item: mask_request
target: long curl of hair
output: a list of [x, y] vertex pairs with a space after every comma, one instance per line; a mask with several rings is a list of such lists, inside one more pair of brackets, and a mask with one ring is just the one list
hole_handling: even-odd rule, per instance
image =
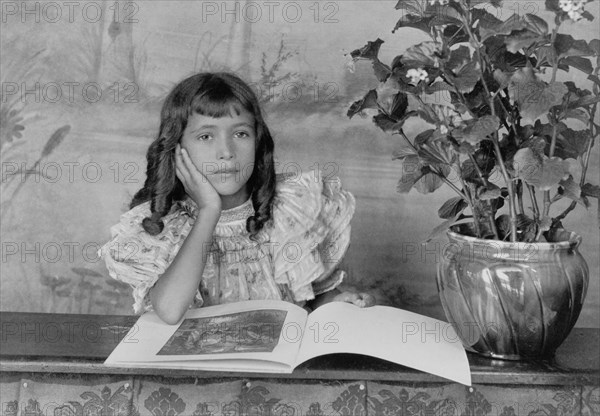
[[230, 116], [233, 110], [239, 115], [242, 109], [253, 115], [255, 122], [256, 141], [254, 169], [248, 181], [248, 185], [255, 214], [247, 219], [246, 228], [253, 238], [271, 218], [272, 207], [275, 194], [274, 142], [262, 115], [256, 96], [249, 86], [237, 76], [229, 73], [199, 73], [180, 82], [168, 95], [162, 107], [160, 129], [157, 137], [149, 147], [146, 157], [147, 161], [146, 179], [143, 187], [134, 196], [130, 204], [130, 208], [150, 200], [151, 216], [144, 219], [142, 225], [145, 231], [155, 236], [164, 230], [162, 218], [170, 212], [173, 202], [185, 199], [186, 195], [183, 185], [176, 174], [175, 157], [175, 150], [182, 137], [190, 116], [195, 113], [214, 118]]

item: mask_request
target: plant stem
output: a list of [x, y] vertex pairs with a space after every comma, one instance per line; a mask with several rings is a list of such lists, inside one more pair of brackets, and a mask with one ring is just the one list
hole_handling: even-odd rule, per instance
[[502, 172], [505, 181], [507, 185], [508, 193], [509, 193], [508, 198], [510, 216], [511, 232], [511, 241], [516, 243], [517, 239], [517, 216], [515, 206], [515, 197], [511, 179], [507, 171], [503, 161], [497, 137], [494, 137], [493, 142], [495, 153], [497, 160]]
[[470, 194], [470, 190], [466, 186], [462, 177], [459, 166], [458, 168], [459, 170], [459, 175], [458, 175], [466, 195], [466, 201], [472, 213], [473, 217], [473, 224], [475, 228], [476, 237], [481, 238], [482, 236], [481, 230], [474, 205]]
[[[496, 130], [492, 136], [497, 162], [501, 169], [509, 193], [508, 198], [510, 215], [511, 233], [511, 242], [517, 242], [517, 216], [515, 206], [515, 198], [513, 186], [511, 179], [507, 171], [503, 161], [501, 151], [499, 145], [498, 133]], [[494, 98], [490, 93], [485, 77], [485, 69], [484, 60], [485, 51], [482, 51], [482, 46], [471, 30], [470, 23], [470, 9], [464, 0], [459, 0], [466, 12], [466, 17], [463, 22], [463, 26], [467, 31], [472, 45], [476, 51], [481, 73], [481, 81], [486, 93], [486, 97], [492, 115], [495, 116], [495, 111]]]
[[[594, 132], [594, 123], [593, 121], [596, 113], [597, 107], [595, 103], [590, 112], [590, 130], [591, 136], [588, 142], [586, 150], [583, 156], [583, 166], [580, 180], [579, 184], [582, 188], [585, 184], [585, 180], [587, 172], [591, 150], [593, 146], [594, 139], [598, 133], [597, 128]], [[572, 211], [576, 207], [577, 203], [576, 201], [572, 201], [568, 207], [559, 215], [552, 220], [552, 226], [553, 226], [564, 219], [568, 213]]]
[[[555, 43], [558, 30], [561, 24], [560, 20], [556, 25], [552, 32], [551, 37], [551, 47], [555, 49]], [[553, 64], [551, 81], [551, 83], [555, 82], [557, 70], [558, 70], [558, 60], [557, 58]]]
[[523, 190], [522, 181], [518, 180], [516, 184], [516, 193], [518, 206], [519, 210], [519, 214], [523, 214], [525, 213], [523, 203]]
[[[543, 214], [542, 219], [548, 216], [552, 202], [550, 198], [550, 190], [546, 190], [548, 191], [544, 191], [544, 197], [543, 195], [544, 205]], [[558, 128], [558, 124], [554, 124], [549, 152], [549, 158], [552, 158], [555, 150]]]
[[532, 207], [534, 212], [534, 219], [536, 222], [539, 221], [539, 208], [537, 203], [537, 199], [535, 195], [535, 189], [532, 185], [526, 184], [527, 190], [528, 188], [530, 198], [532, 203]]
[[433, 173], [439, 177], [445, 183], [450, 187], [464, 199], [468, 202], [469, 202], [469, 195], [461, 191], [450, 181], [440, 172], [430, 166], [429, 168], [431, 171]]
[[468, 155], [480, 179], [481, 179], [485, 186], [489, 188], [489, 183], [487, 179], [483, 174], [473, 156], [470, 152]]
[[[496, 225], [494, 217], [494, 213], [492, 211], [491, 202], [488, 203], [489, 211], [487, 212], [487, 216], [489, 223], [490, 227], [494, 234], [495, 238], [499, 240], [499, 236]], [[489, 189], [489, 183], [487, 179], [483, 174], [480, 169], [473, 156], [470, 152], [469, 157], [479, 177], [483, 182], [485, 187]], [[465, 187], [464, 183], [462, 180], [462, 175], [460, 175], [462, 184], [464, 189]], [[475, 221], [475, 215], [474, 218]]]

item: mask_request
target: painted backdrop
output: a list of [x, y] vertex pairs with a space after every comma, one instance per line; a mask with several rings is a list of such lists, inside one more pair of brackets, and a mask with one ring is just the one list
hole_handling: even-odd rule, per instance
[[[2, 163], [2, 217], [1, 310], [80, 313], [131, 313], [130, 288], [110, 279], [102, 262], [96, 256], [96, 249], [108, 239], [109, 231], [144, 180], [145, 151], [157, 132], [161, 102], [170, 88], [181, 79], [200, 70], [234, 70], [253, 85], [265, 107], [268, 122], [275, 136], [278, 171], [296, 172], [321, 169], [327, 174], [337, 174], [357, 199], [351, 246], [344, 262], [352, 286], [376, 292], [379, 301], [443, 319], [435, 282], [435, 269], [445, 243], [443, 237], [421, 246], [432, 228], [440, 222], [436, 209], [452, 195], [450, 190], [440, 190], [433, 195], [395, 193], [401, 166], [390, 157], [399, 142], [376, 129], [368, 118], [346, 118], [348, 105], [377, 84], [368, 63], [349, 64], [345, 54], [380, 36], [384, 41], [380, 55], [387, 62], [422, 37], [417, 31], [406, 28], [392, 35], [391, 31], [401, 14], [394, 9], [395, 1], [236, 1], [126, 1], [50, 2], [2, 0], [1, 61], [2, 98], [0, 112]], [[600, 327], [599, 260], [599, 233], [596, 201], [588, 211], [580, 207], [566, 224], [583, 235], [583, 253], [590, 265], [591, 279], [586, 305], [577, 326]], [[504, 20], [512, 13], [543, 13], [543, 1], [509, 2], [495, 13]], [[599, 38], [597, 20], [562, 26], [576, 38]], [[598, 145], [588, 173], [598, 179]], [[585, 6], [597, 17], [599, 13], [597, 2]], [[580, 73], [559, 74], [579, 80]]]

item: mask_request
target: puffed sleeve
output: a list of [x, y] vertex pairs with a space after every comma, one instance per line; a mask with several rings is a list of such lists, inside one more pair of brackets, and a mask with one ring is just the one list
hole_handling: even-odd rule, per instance
[[296, 302], [313, 299], [317, 295], [333, 289], [341, 283], [345, 275], [344, 271], [336, 270], [346, 252], [350, 242], [350, 221], [355, 211], [355, 199], [351, 193], [342, 189], [340, 179], [336, 177], [323, 178], [319, 171], [310, 171], [298, 177], [278, 180], [276, 196], [273, 209], [273, 225], [271, 240], [273, 244], [274, 279], [278, 284], [287, 286]]
[[[190, 230], [192, 225], [191, 218], [184, 210], [172, 210], [163, 220], [165, 226], [162, 232], [155, 236], [150, 235], [143, 229], [142, 224], [143, 219], [151, 215], [148, 201], [121, 215], [120, 222], [110, 228], [111, 240], [100, 248], [98, 254], [104, 259], [110, 276], [115, 279], [128, 284], [132, 287], [134, 300], [133, 308], [135, 313], [139, 314], [152, 309], [148, 293], [159, 277], [163, 274], [174, 258]], [[196, 302], [200, 300], [196, 294]]]

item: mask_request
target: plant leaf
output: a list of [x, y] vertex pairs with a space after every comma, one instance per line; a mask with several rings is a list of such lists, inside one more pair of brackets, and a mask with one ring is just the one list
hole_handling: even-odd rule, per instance
[[386, 132], [395, 132], [402, 128], [403, 124], [404, 124], [404, 120], [397, 121], [397, 120], [391, 118], [386, 114], [381, 112], [373, 117], [373, 122], [381, 129]]
[[470, 2], [471, 6], [474, 6], [480, 4], [491, 4], [495, 7], [498, 8], [502, 7], [503, 0], [471, 0]]
[[556, 51], [559, 58], [570, 56], [587, 56], [594, 55], [594, 50], [589, 47], [588, 43], [584, 40], [576, 40], [570, 35], [562, 34], [560, 33], [556, 35], [555, 44]]
[[587, 196], [589, 196], [595, 198], [600, 199], [600, 186], [596, 185], [593, 185], [589, 183], [586, 183], [581, 189], [582, 195]]
[[385, 42], [379, 38], [374, 41], [368, 41], [366, 45], [359, 49], [353, 50], [355, 51], [350, 52], [351, 57], [355, 59], [377, 59], [379, 51], [381, 44]]
[[423, 16], [426, 9], [426, 5], [425, 0], [399, 0], [395, 7], [398, 10], [406, 10], [407, 13], [416, 15]]
[[408, 105], [408, 98], [407, 94], [402, 92], [398, 92], [394, 97], [390, 114], [392, 117], [398, 120], [405, 116]]
[[493, 36], [502, 35], [510, 35], [513, 31], [522, 29], [526, 28], [526, 24], [525, 24], [517, 13], [513, 13], [506, 21], [500, 21], [500, 23], [493, 20], [484, 19], [480, 21], [480, 33], [482, 42], [489, 38]]
[[600, 39], [594, 39], [589, 42], [589, 48], [593, 50], [595, 55], [598, 56], [600, 56]]
[[499, 85], [498, 89], [503, 89], [507, 87], [509, 83], [510, 79], [509, 74], [506, 73], [499, 69], [495, 69], [493, 73], [493, 78], [497, 81]]
[[587, 204], [585, 199], [582, 198], [582, 192], [580, 186], [574, 181], [572, 177], [568, 178], [560, 181], [559, 186], [559, 192], [565, 197], [585, 206], [587, 208], [589, 205], [589, 201]]
[[505, 42], [507, 51], [514, 54], [518, 53], [522, 49], [526, 49], [536, 42], [544, 40], [544, 38], [533, 32], [526, 30], [516, 32], [512, 35], [510, 35], [505, 38]]
[[586, 107], [587, 106], [600, 102], [600, 96], [594, 96], [590, 94], [582, 97], [577, 100], [573, 102], [569, 103], [568, 108]]
[[528, 29], [537, 34], [543, 36], [548, 34], [548, 25], [545, 20], [534, 14], [527, 13], [523, 16], [523, 20], [527, 25]]
[[469, 205], [466, 202], [462, 197], [458, 196], [459, 197], [454, 197], [448, 200], [439, 208], [438, 213], [439, 217], [443, 219], [449, 219], [458, 215]]
[[536, 54], [538, 61], [538, 66], [546, 65], [553, 66], [557, 61], [559, 59], [553, 46], [545, 45], [547, 46], [542, 46], [537, 49]]
[[434, 131], [426, 141], [422, 142], [417, 145], [417, 138], [415, 138], [415, 143], [418, 147], [418, 152], [423, 162], [439, 168], [445, 165], [451, 165], [455, 160], [457, 156], [452, 144], [445, 137], [436, 137], [436, 132]]
[[577, 69], [587, 74], [591, 74], [593, 72], [593, 68], [592, 64], [589, 59], [579, 56], [569, 56], [560, 60], [560, 62]]
[[452, 91], [454, 90], [452, 86], [447, 83], [443, 81], [437, 81], [432, 84], [425, 87], [425, 93], [428, 94], [433, 94], [440, 91]]
[[490, 200], [502, 197], [502, 192], [500, 188], [492, 188], [494, 189], [485, 190], [479, 197], [480, 200]]
[[[419, 192], [423, 194], [427, 194], [433, 192], [440, 187], [443, 183], [442, 179], [438, 175], [431, 173], [426, 173], [423, 177], [419, 179], [415, 185], [415, 189]], [[450, 168], [446, 166], [445, 168], [441, 167], [442, 173], [445, 177], [450, 173]]]
[[434, 228], [428, 236], [424, 242], [428, 242], [442, 233], [456, 223], [457, 219], [458, 219], [458, 215], [456, 216], [451, 218], [443, 222]]
[[392, 160], [402, 160], [407, 157], [412, 156], [417, 156], [417, 154], [413, 148], [407, 145], [404, 146], [394, 151], [393, 152], [392, 156]]
[[546, 10], [556, 12], [562, 12], [562, 10], [559, 6], [559, 0], [545, 0], [545, 2]]
[[420, 161], [418, 156], [409, 156], [404, 159], [402, 166], [402, 174], [400, 179], [397, 185], [397, 191], [400, 193], [408, 193], [416, 183], [420, 179], [427, 173], [423, 171], [423, 166]]
[[564, 83], [554, 82], [547, 85], [536, 77], [532, 68], [523, 68], [516, 71], [511, 78], [509, 85], [509, 96], [519, 104], [521, 115], [525, 121], [533, 122], [548, 111], [552, 107], [561, 103], [564, 95], [568, 93], [568, 88]]
[[404, 54], [402, 60], [404, 64], [414, 68], [431, 67], [435, 67], [435, 62], [432, 57], [436, 54], [440, 45], [439, 43], [431, 41], [426, 41], [408, 48]]
[[[563, 128], [557, 136], [556, 145], [554, 155], [564, 159], [573, 158], [571, 159], [576, 159], [585, 153], [588, 143], [591, 138], [589, 130], [575, 130], [568, 128]], [[548, 142], [550, 142], [551, 138], [550, 136], [546, 136]]]
[[430, 26], [433, 16], [425, 17], [412, 14], [406, 14], [401, 17], [396, 24], [391, 33], [395, 33], [399, 28], [408, 27], [417, 29], [425, 32], [429, 34], [431, 29], [430, 30]]
[[566, 118], [571, 118], [576, 119], [582, 122], [586, 127], [589, 121], [589, 117], [588, 113], [581, 109], [577, 108], [572, 108], [574, 109], [568, 109], [563, 113], [563, 117]]
[[537, 155], [529, 148], [522, 148], [517, 151], [513, 158], [513, 168], [516, 173], [516, 177], [531, 185], [535, 186], [543, 190], [549, 190], [552, 186], [556, 185], [562, 180], [569, 176], [569, 164], [563, 160], [557, 157], [549, 158], [545, 156], [541, 157]]
[[466, 46], [461, 46], [451, 51], [449, 59], [446, 62], [446, 67], [453, 71], [457, 70], [461, 68], [466, 64], [471, 61], [471, 54], [469, 48]]
[[452, 130], [452, 136], [459, 141], [466, 141], [473, 144], [476, 144], [485, 139], [494, 132], [498, 130], [500, 123], [500, 121], [497, 116], [488, 115], [478, 119], [466, 121], [466, 127], [462, 127]]
[[449, 76], [452, 82], [458, 89], [462, 93], [470, 93], [474, 88], [480, 78], [479, 64], [473, 60], [466, 65], [462, 67], [455, 77]]
[[543, 157], [545, 150], [547, 144], [544, 138], [535, 136], [530, 139], [526, 140], [525, 142], [521, 143], [520, 148], [529, 148], [533, 151], [535, 155], [538, 155], [539, 157]]
[[447, 5], [430, 4], [432, 2], [428, 2], [426, 11], [426, 15], [434, 17], [431, 24], [436, 26], [452, 24], [453, 25], [462, 25], [462, 15], [461, 17], [462, 9], [458, 6], [451, 3]]
[[377, 90], [373, 89], [368, 91], [366, 95], [361, 99], [354, 102], [348, 110], [347, 115], [350, 119], [355, 115], [365, 109], [370, 108], [374, 108], [374, 109], [378, 108], [377, 97], [378, 99]]
[[469, 41], [469, 37], [467, 32], [461, 26], [455, 25], [448, 25], [444, 30], [443, 34], [445, 39], [448, 39], [448, 46], [450, 47], [456, 44]]
[[600, 78], [594, 75], [590, 75], [586, 78], [592, 81], [599, 86], [600, 86]]

